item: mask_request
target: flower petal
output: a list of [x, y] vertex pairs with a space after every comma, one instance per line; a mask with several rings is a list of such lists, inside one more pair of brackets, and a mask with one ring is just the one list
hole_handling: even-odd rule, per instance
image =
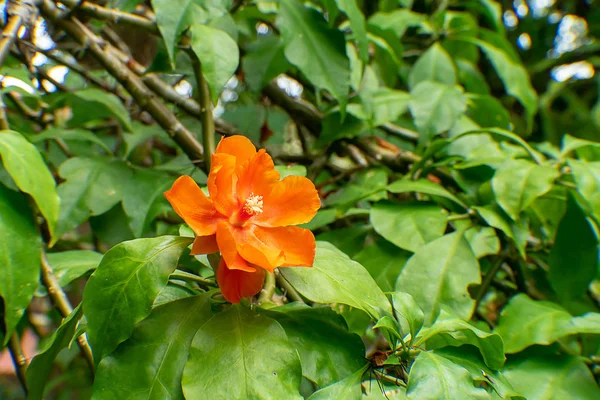
[[256, 271], [256, 268], [250, 266], [246, 260], [239, 254], [238, 249], [234, 235], [232, 231], [233, 227], [226, 222], [221, 222], [217, 224], [216, 237], [218, 246], [223, 258], [227, 264], [229, 269], [235, 269], [250, 272]]
[[273, 244], [265, 241], [264, 238], [258, 237], [255, 232], [245, 229], [240, 231], [236, 236], [236, 241], [238, 244], [238, 250], [240, 254], [245, 260], [254, 265], [256, 265], [271, 272], [277, 267], [283, 264], [285, 260], [282, 250]]
[[309, 222], [315, 215], [321, 205], [317, 190], [312, 182], [308, 178], [297, 176], [288, 176], [273, 186], [273, 188], [269, 194], [263, 196], [263, 212], [253, 217], [253, 222], [259, 225], [269, 227], [274, 227], [301, 224]]
[[247, 272], [240, 270], [228, 268], [223, 258], [221, 258], [216, 275], [216, 279], [222, 293], [226, 300], [232, 303], [239, 303], [243, 297], [249, 297], [259, 293], [262, 288], [264, 283], [265, 273], [264, 269], [259, 269], [254, 272]]
[[194, 240], [190, 254], [192, 255], [207, 254], [218, 252], [219, 250], [216, 239], [216, 235], [210, 235], [208, 236], [196, 236], [195, 240]]
[[243, 204], [252, 194], [262, 196], [270, 193], [274, 185], [280, 180], [280, 173], [274, 169], [274, 164], [270, 155], [262, 148], [251, 158], [245, 163], [240, 165], [236, 168], [238, 177], [237, 188], [237, 194], [239, 202]]
[[221, 139], [216, 149], [216, 154], [221, 153], [231, 155], [237, 158], [237, 164], [243, 164], [249, 159], [256, 154], [256, 148], [249, 139], [243, 136], [239, 135], [235, 135], [230, 137], [224, 138]]
[[254, 234], [263, 242], [275, 248], [279, 249], [283, 252], [284, 260], [277, 266], [312, 266], [314, 261], [316, 249], [316, 244], [314, 236], [310, 230], [293, 226], [287, 227], [266, 228], [258, 226], [254, 228]]
[[169, 190], [163, 193], [172, 206], [177, 214], [189, 225], [196, 235], [201, 236], [211, 235], [215, 233], [217, 221], [222, 218], [216, 210], [212, 200], [206, 197], [202, 191], [191, 177], [187, 176], [182, 176], [177, 179]]
[[210, 170], [207, 183], [210, 195], [217, 210], [224, 215], [229, 216], [240, 208], [237, 198], [236, 193], [237, 176], [235, 172], [236, 164], [236, 157], [226, 154], [214, 154], [212, 158], [211, 170]]

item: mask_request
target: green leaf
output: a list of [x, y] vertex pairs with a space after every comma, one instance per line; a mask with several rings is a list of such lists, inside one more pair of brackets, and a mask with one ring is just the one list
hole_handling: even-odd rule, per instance
[[148, 169], [134, 169], [132, 178], [124, 188], [123, 199], [122, 197], [123, 208], [129, 219], [129, 225], [135, 237], [141, 237], [148, 228], [158, 212], [161, 212], [159, 207], [161, 203], [166, 203], [163, 193], [171, 186], [172, 180], [168, 174]]
[[495, 205], [483, 206], [474, 206], [473, 209], [477, 211], [480, 216], [491, 226], [500, 230], [514, 241], [520, 253], [524, 257], [525, 255], [525, 249], [528, 232], [527, 227], [522, 225], [527, 221], [522, 220], [520, 226], [518, 222], [513, 222], [504, 212], [501, 208], [494, 204]]
[[387, 240], [395, 244], [400, 248], [414, 252], [424, 245], [442, 236], [445, 232], [448, 218], [447, 213], [445, 210], [435, 205], [422, 202], [415, 203], [399, 204], [388, 202], [379, 202], [374, 204], [371, 210], [370, 219], [372, 225], [376, 232], [382, 236]]
[[427, 16], [412, 11], [408, 8], [400, 8], [387, 13], [381, 12], [376, 13], [369, 18], [368, 23], [370, 28], [375, 27], [381, 30], [391, 30], [397, 38], [402, 37], [408, 28], [421, 26], [426, 21]]
[[466, 99], [460, 87], [456, 86], [449, 86], [441, 83], [429, 81], [420, 81], [411, 91], [411, 99], [409, 103], [409, 107], [415, 123], [422, 135], [421, 142], [428, 141], [437, 135], [449, 130], [453, 126], [455, 122], [466, 110]]
[[56, 184], [52, 175], [42, 158], [36, 147], [26, 140], [20, 133], [12, 131], [0, 131], [0, 154], [4, 167], [21, 191], [30, 195], [35, 201], [40, 211], [47, 221], [52, 238], [52, 244], [57, 240], [56, 225], [59, 215], [59, 205], [60, 201], [56, 189]]
[[364, 62], [368, 62], [368, 45], [369, 47], [366, 31], [366, 25], [365, 18], [360, 9], [357, 3], [357, 0], [335, 0], [336, 3], [340, 10], [348, 16], [352, 30], [353, 37], [357, 44], [360, 59]]
[[195, 334], [212, 317], [208, 294], [180, 299], [154, 308], [148, 317], [135, 327], [130, 338], [119, 346], [115, 352], [100, 362], [94, 381], [93, 398], [97, 400], [107, 399], [112, 400], [128, 394], [137, 398], [162, 400], [163, 399], [184, 399], [181, 384], [181, 380], [191, 344]]
[[31, 135], [31, 140], [34, 144], [45, 140], [54, 139], [85, 141], [93, 143], [99, 146], [109, 154], [112, 154], [111, 149], [97, 136], [90, 131], [83, 129], [72, 129], [68, 130], [55, 128], [49, 128], [40, 133], [35, 135]]
[[44, 346], [32, 360], [27, 369], [26, 375], [28, 392], [27, 398], [33, 400], [43, 399], [45, 387], [52, 370], [53, 363], [60, 351], [68, 346], [72, 339], [74, 338], [77, 326], [82, 316], [81, 304], [79, 305], [66, 317], [58, 328], [46, 342]]
[[[382, 169], [372, 168], [356, 173], [351, 183], [345, 185], [338, 191], [327, 197], [326, 201], [327, 205], [350, 205], [362, 200], [376, 201], [388, 197], [385, 190], [388, 180], [388, 173]], [[350, 118], [350, 115], [346, 120], [347, 122]]]
[[369, 367], [369, 365], [367, 364], [351, 375], [342, 380], [341, 380], [336, 383], [321, 389], [311, 395], [307, 400], [327, 400], [331, 399], [342, 400], [360, 400], [362, 397], [361, 384], [363, 376]]
[[412, 296], [407, 293], [399, 292], [394, 292], [392, 295], [392, 302], [394, 311], [400, 325], [403, 336], [410, 332], [411, 336], [411, 343], [413, 343], [424, 322], [424, 314]]
[[513, 220], [517, 220], [521, 211], [525, 210], [538, 198], [551, 190], [554, 181], [560, 174], [556, 169], [551, 167], [538, 165], [521, 159], [510, 159], [502, 164], [496, 171], [491, 183], [497, 202]]
[[452, 137], [451, 141], [453, 142], [466, 136], [473, 135], [478, 135], [482, 133], [487, 133], [507, 139], [516, 143], [520, 145], [527, 152], [534, 162], [538, 164], [542, 164], [542, 160], [536, 151], [524, 140], [518, 136], [514, 133], [504, 129], [490, 127], [483, 129], [471, 130], [460, 134], [456, 136]]
[[267, 315], [277, 321], [284, 329], [291, 343], [298, 352], [302, 366], [302, 374], [320, 387], [324, 387], [349, 376], [365, 363], [364, 352], [364, 344], [359, 336], [349, 332], [344, 318], [329, 308], [313, 308], [302, 305], [291, 304], [286, 306], [274, 308], [267, 311]]
[[276, 35], [269, 35], [267, 36], [259, 36], [256, 41], [250, 43], [247, 47], [242, 61], [245, 80], [251, 90], [257, 92], [263, 89], [270, 81], [291, 68], [290, 63], [285, 59], [283, 44], [281, 38]]
[[507, 306], [503, 309], [497, 326], [494, 331], [503, 338], [506, 353], [516, 353], [532, 345], [537, 344], [547, 345], [570, 333], [569, 328], [571, 316], [566, 310], [554, 303], [543, 301], [534, 301], [524, 294], [518, 294], [511, 299]]
[[577, 187], [577, 191], [582, 195], [584, 204], [590, 208], [590, 212], [593, 214], [597, 221], [600, 221], [600, 162], [585, 162], [569, 159], [568, 164], [571, 169]]
[[410, 89], [414, 88], [421, 82], [425, 81], [438, 82], [450, 86], [456, 85], [457, 81], [457, 73], [452, 59], [443, 47], [436, 41], [431, 47], [421, 55], [411, 69], [408, 78], [408, 82]]
[[387, 188], [391, 193], [400, 193], [415, 192], [427, 194], [429, 195], [442, 197], [448, 199], [465, 208], [468, 208], [465, 204], [442, 186], [425, 179], [414, 181], [406, 179], [398, 180], [390, 184]]
[[514, 53], [506, 50], [506, 47], [512, 48], [511, 44], [507, 42], [506, 38], [494, 32], [480, 29], [481, 39], [462, 37], [458, 40], [461, 40], [478, 45], [490, 61], [504, 85], [506, 92], [518, 99], [525, 109], [527, 116], [527, 125], [529, 130], [531, 130], [533, 118], [537, 111], [537, 95], [530, 81], [528, 72]]
[[71, 158], [62, 164], [58, 172], [65, 181], [58, 186], [58, 193], [61, 199], [60, 215], [56, 230], [59, 237], [76, 227], [88, 219], [90, 215], [99, 215], [108, 211], [123, 198], [125, 187], [130, 182], [131, 170], [121, 161], [106, 161], [101, 159]]
[[488, 367], [483, 361], [476, 348], [466, 346], [459, 348], [453, 348], [449, 347], [442, 349], [435, 350], [434, 353], [451, 361], [468, 370], [471, 374], [473, 381], [486, 385], [490, 385], [496, 393], [502, 399], [507, 399], [526, 400], [523, 396], [519, 395], [508, 380], [503, 374]]
[[97, 268], [102, 258], [102, 254], [88, 250], [74, 250], [55, 253], [48, 253], [47, 258], [61, 287], [64, 287], [76, 279], [84, 275], [88, 272]]
[[211, 17], [218, 17], [223, 15], [228, 11], [225, 7], [217, 1], [191, 0], [151, 0], [152, 7], [155, 13], [157, 26], [163, 38], [165, 45], [172, 67], [175, 67], [175, 50], [181, 33], [189, 27], [193, 23], [197, 24], [204, 23]]
[[131, 132], [133, 131], [131, 123], [131, 119], [129, 113], [119, 98], [115, 95], [99, 89], [89, 88], [67, 94], [68, 100], [72, 108], [73, 119], [68, 122], [72, 124], [78, 123], [77, 118], [82, 117], [85, 121], [96, 120], [108, 117], [114, 117], [122, 124], [126, 131]]
[[575, 200], [569, 195], [566, 212], [559, 224], [554, 244], [548, 259], [548, 279], [555, 292], [563, 299], [571, 299], [584, 296], [591, 282], [597, 274], [598, 260], [598, 241], [594, 231], [583, 212]]
[[561, 400], [565, 399], [592, 400], [600, 398], [600, 390], [594, 377], [587, 366], [580, 357], [565, 355], [530, 357], [508, 363], [504, 373], [515, 389], [529, 400]]
[[189, 28], [192, 36], [191, 43], [191, 48], [200, 61], [203, 75], [210, 89], [211, 97], [213, 104], [216, 104], [222, 89], [235, 72], [239, 63], [239, 50], [237, 44], [228, 34], [221, 30], [204, 25], [194, 24]]
[[373, 111], [373, 127], [380, 126], [398, 119], [408, 110], [408, 106], [410, 99], [410, 94], [404, 91], [391, 89], [383, 87], [375, 91], [370, 100]]
[[352, 260], [345, 254], [329, 243], [325, 242], [317, 242], [317, 248], [315, 260], [312, 268], [283, 268], [281, 272], [294, 288], [311, 301], [328, 304], [333, 303], [342, 303], [365, 311], [375, 320], [385, 315], [391, 315], [391, 307], [386, 297], [363, 266]]
[[487, 366], [492, 369], [499, 370], [503, 367], [505, 361], [503, 343], [501, 336], [495, 333], [489, 333], [481, 330], [462, 320], [454, 318], [449, 315], [442, 315], [431, 327], [421, 330], [414, 346], [425, 344], [428, 349], [436, 349], [448, 346], [453, 346], [457, 347], [467, 344], [472, 345], [478, 348]]
[[489, 227], [474, 227], [465, 231], [465, 238], [468, 242], [475, 256], [479, 259], [488, 255], [497, 254], [500, 250], [500, 241], [494, 229]]
[[379, 287], [385, 292], [390, 292], [394, 290], [396, 280], [400, 272], [411, 254], [384, 240], [379, 239], [363, 247], [357, 255], [353, 257], [358, 263], [362, 264], [375, 280]]
[[489, 394], [482, 388], [475, 387], [472, 377], [468, 370], [444, 357], [432, 352], [421, 352], [415, 360], [410, 370], [407, 391], [407, 396], [409, 400], [436, 400], [443, 399], [480, 400], [489, 399]]
[[301, 377], [301, 365], [296, 351], [288, 339], [282, 327], [273, 319], [256, 313], [238, 305], [234, 305], [228, 310], [218, 313], [199, 329], [193, 340], [188, 361], [184, 369], [182, 383], [184, 395], [189, 399], [205, 398], [211, 399], [302, 399], [298, 391]]
[[425, 325], [431, 325], [440, 313], [441, 309], [445, 309], [451, 313], [462, 319], [468, 320], [472, 313], [475, 302], [470, 297], [467, 289], [469, 285], [480, 283], [481, 279], [478, 262], [464, 237], [462, 232], [455, 232], [446, 235], [429, 243], [418, 249], [405, 265], [396, 283], [396, 290], [410, 294], [424, 311], [425, 317]]
[[25, 198], [22, 194], [9, 190], [0, 184], [0, 295], [3, 299], [4, 309], [4, 337], [0, 335], [0, 339], [5, 338], [3, 344], [0, 340], [0, 347], [7, 343], [32, 298], [37, 286], [40, 272], [40, 260], [41, 240]]
[[468, 109], [466, 115], [481, 127], [496, 127], [504, 129], [509, 129], [512, 125], [510, 115], [499, 100], [495, 97], [489, 95], [473, 94], [468, 94], [467, 99]]
[[94, 353], [96, 363], [109, 354], [122, 342], [130, 336], [135, 324], [145, 318], [150, 312], [154, 301], [159, 292], [166, 286], [169, 275], [176, 269], [178, 260], [185, 248], [192, 242], [192, 238], [168, 236], [149, 239], [139, 239], [120, 243], [105, 254], [98, 268], [89, 279], [85, 288], [83, 299], [84, 310], [88, 321], [87, 334]]
[[591, 147], [600, 148], [600, 143], [586, 140], [574, 137], [566, 133], [563, 137], [561, 150], [560, 155], [560, 159], [566, 159], [568, 155], [572, 152], [585, 147]]
[[345, 52], [345, 41], [344, 36], [340, 31], [329, 27], [320, 13], [313, 9], [306, 8], [296, 0], [280, 2], [280, 10], [277, 21], [284, 41], [286, 58], [302, 72], [316, 87], [328, 90], [339, 103], [343, 111], [347, 100], [350, 76], [349, 61]]

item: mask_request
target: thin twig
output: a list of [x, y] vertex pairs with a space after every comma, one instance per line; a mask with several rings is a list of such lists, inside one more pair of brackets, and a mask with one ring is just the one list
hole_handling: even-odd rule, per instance
[[12, 46], [16, 40], [18, 31], [23, 24], [23, 18], [20, 13], [16, 13], [10, 17], [7, 24], [2, 32], [2, 38], [0, 41], [0, 66], [2, 65]]
[[475, 302], [475, 310], [478, 306], [485, 295], [494, 278], [502, 266], [504, 262], [503, 256], [493, 265], [483, 278], [482, 283], [477, 294]]
[[[60, 0], [61, 3], [65, 5], [73, 11], [77, 11], [84, 15], [90, 16], [96, 19], [104, 21], [108, 21], [116, 23], [122, 23], [135, 26], [143, 29], [158, 36], [159, 31], [154, 20], [135, 14], [126, 12], [115, 9], [106, 8], [88, 1], [74, 0]], [[66, 16], [71, 15], [68, 12]]]
[[204, 278], [197, 275], [193, 274], [180, 270], [175, 270], [170, 276], [170, 278], [187, 281], [195, 282], [204, 285], [212, 287], [217, 287], [215, 281]]
[[202, 71], [202, 65], [196, 54], [190, 51], [188, 54], [191, 59], [197, 84], [197, 98], [200, 105], [200, 117], [202, 128], [205, 164], [207, 169], [210, 170], [210, 164], [215, 148], [215, 126], [213, 118], [213, 113], [210, 89]]
[[[72, 313], [73, 308], [67, 297], [66, 293], [62, 289], [55, 275], [51, 266], [48, 261], [45, 250], [42, 248], [40, 257], [41, 261], [41, 279], [48, 292], [48, 295], [64, 319], [65, 318]], [[86, 360], [92, 372], [94, 372], [94, 364], [92, 352], [86, 337], [85, 335], [81, 335], [77, 338], [77, 342], [80, 348], [82, 354]]]
[[192, 162], [204, 168], [203, 157], [203, 148], [194, 135], [180, 122], [172, 111], [162, 103], [134, 72], [129, 69], [127, 65], [122, 62], [116, 54], [115, 48], [92, 32], [74, 17], [71, 21], [57, 20], [57, 16], [60, 12], [50, 0], [44, 0], [41, 8], [45, 17], [53, 21], [83, 46], [87, 48], [112, 76], [119, 81], [135, 100], [139, 106], [150, 114], [188, 156]]
[[9, 125], [6, 110], [6, 106], [3, 99], [2, 89], [2, 85], [0, 80], [0, 130], [7, 130], [9, 129]]
[[14, 332], [11, 337], [8, 344], [8, 348], [14, 365], [17, 376], [27, 397], [28, 392], [26, 380], [26, 373], [28, 365], [28, 362], [22, 351], [19, 335], [15, 332]]

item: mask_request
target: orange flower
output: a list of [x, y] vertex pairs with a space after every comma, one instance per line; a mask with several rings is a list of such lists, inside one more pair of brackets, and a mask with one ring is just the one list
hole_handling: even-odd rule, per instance
[[175, 210], [193, 230], [196, 236], [192, 249], [192, 254], [207, 254], [220, 251], [222, 256], [216, 275], [217, 281], [225, 298], [232, 303], [239, 303], [242, 297], [252, 296], [260, 291], [264, 283], [265, 270], [272, 273], [274, 268], [289, 266], [312, 266], [316, 248], [314, 236], [310, 230], [291, 226], [308, 222], [313, 218], [320, 206], [320, 199], [313, 183], [307, 177], [289, 176], [280, 181], [280, 174], [275, 170], [272, 158], [262, 149], [258, 151], [246, 137], [233, 136], [221, 140], [212, 159], [211, 169], [208, 178], [208, 189], [210, 197], [206, 196], [189, 176], [180, 176], [165, 195]]

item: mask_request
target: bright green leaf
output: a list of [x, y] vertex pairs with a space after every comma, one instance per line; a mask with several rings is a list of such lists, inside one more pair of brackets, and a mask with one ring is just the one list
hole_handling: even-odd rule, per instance
[[424, 314], [414, 299], [410, 294], [401, 292], [394, 292], [392, 295], [392, 302], [394, 311], [402, 330], [401, 334], [405, 335], [409, 333], [411, 334], [411, 344], [415, 341], [417, 334], [423, 326], [424, 320]]
[[196, 333], [212, 317], [208, 294], [180, 299], [154, 308], [149, 316], [135, 327], [130, 338], [119, 346], [115, 352], [101, 361], [95, 376], [93, 398], [97, 400], [105, 399], [110, 400], [126, 396], [134, 396], [138, 398], [161, 400], [166, 399], [184, 399], [181, 384], [183, 370], [188, 358], [189, 348]]
[[29, 142], [18, 132], [10, 131], [0, 131], [0, 154], [4, 167], [21, 191], [30, 195], [35, 201], [40, 211], [47, 221], [52, 238], [52, 243], [57, 241], [56, 226], [59, 215], [59, 205], [60, 201], [56, 189], [56, 184], [52, 175], [42, 158], [36, 147]]
[[468, 320], [472, 313], [475, 302], [470, 297], [467, 289], [469, 285], [480, 283], [481, 279], [478, 262], [461, 232], [453, 232], [431, 242], [418, 249], [405, 265], [396, 283], [396, 290], [410, 294], [424, 311], [425, 317], [425, 325], [431, 325], [443, 309], [463, 319]]
[[145, 318], [150, 312], [155, 298], [167, 283], [169, 275], [176, 269], [178, 260], [185, 248], [191, 243], [192, 239], [184, 237], [165, 236], [149, 239], [139, 239], [121, 243], [106, 253], [97, 269], [88, 280], [83, 297], [84, 310], [88, 323], [87, 330], [88, 338], [93, 350], [96, 363], [109, 354], [122, 342], [130, 336], [135, 324]]
[[368, 40], [366, 34], [366, 27], [365, 18], [360, 9], [357, 3], [357, 0], [335, 0], [340, 10], [348, 16], [352, 30], [354, 40], [356, 41], [358, 49], [358, 53], [362, 61], [367, 62], [368, 60]]
[[97, 136], [90, 131], [83, 129], [68, 129], [70, 130], [54, 128], [49, 128], [40, 133], [35, 135], [31, 135], [31, 140], [34, 144], [45, 140], [54, 139], [85, 141], [93, 143], [99, 146], [109, 154], [112, 153], [111, 149]]
[[414, 252], [424, 245], [442, 236], [445, 232], [448, 218], [447, 212], [438, 206], [422, 202], [414, 203], [399, 204], [388, 202], [379, 202], [374, 204], [371, 210], [370, 220], [376, 232], [392, 243], [403, 249]]
[[400, 272], [411, 254], [384, 240], [380, 239], [372, 242], [362, 248], [360, 252], [353, 257], [358, 262], [363, 265], [375, 280], [379, 287], [385, 292], [390, 292], [394, 290], [396, 280]]
[[378, 319], [382, 316], [391, 314], [391, 307], [386, 297], [363, 266], [352, 260], [345, 254], [329, 243], [325, 242], [318, 242], [315, 260], [312, 268], [285, 268], [281, 270], [282, 274], [299, 292], [310, 300], [321, 303], [342, 303], [365, 311], [374, 319]]
[[308, 399], [311, 400], [327, 400], [331, 399], [342, 400], [359, 400], [362, 398], [361, 393], [361, 384], [363, 376], [369, 367], [369, 365], [366, 365], [351, 375], [331, 385], [319, 390], [311, 395]]
[[455, 196], [440, 185], [424, 179], [422, 180], [414, 181], [406, 179], [398, 180], [390, 184], [387, 189], [393, 193], [402, 193], [413, 192], [422, 193], [430, 195], [442, 197], [451, 200], [466, 209], [466, 205]]
[[88, 250], [73, 250], [56, 253], [48, 253], [47, 258], [61, 287], [64, 287], [76, 279], [97, 268], [102, 258], [102, 254]]
[[431, 47], [421, 55], [410, 71], [408, 82], [410, 88], [415, 88], [420, 82], [427, 81], [438, 82], [450, 86], [456, 85], [457, 81], [457, 73], [452, 59], [443, 47], [436, 41]]
[[182, 383], [184, 396], [189, 399], [201, 398], [216, 399], [302, 399], [298, 391], [301, 375], [301, 365], [296, 351], [288, 339], [282, 327], [274, 320], [235, 304], [230, 309], [218, 313], [199, 329], [193, 340], [188, 361], [184, 369]]
[[210, 89], [212, 102], [216, 104], [222, 89], [235, 72], [239, 63], [239, 50], [237, 44], [228, 34], [221, 30], [204, 25], [194, 24], [190, 29], [192, 37], [191, 44], [191, 48], [200, 61], [201, 65], [202, 73]]

